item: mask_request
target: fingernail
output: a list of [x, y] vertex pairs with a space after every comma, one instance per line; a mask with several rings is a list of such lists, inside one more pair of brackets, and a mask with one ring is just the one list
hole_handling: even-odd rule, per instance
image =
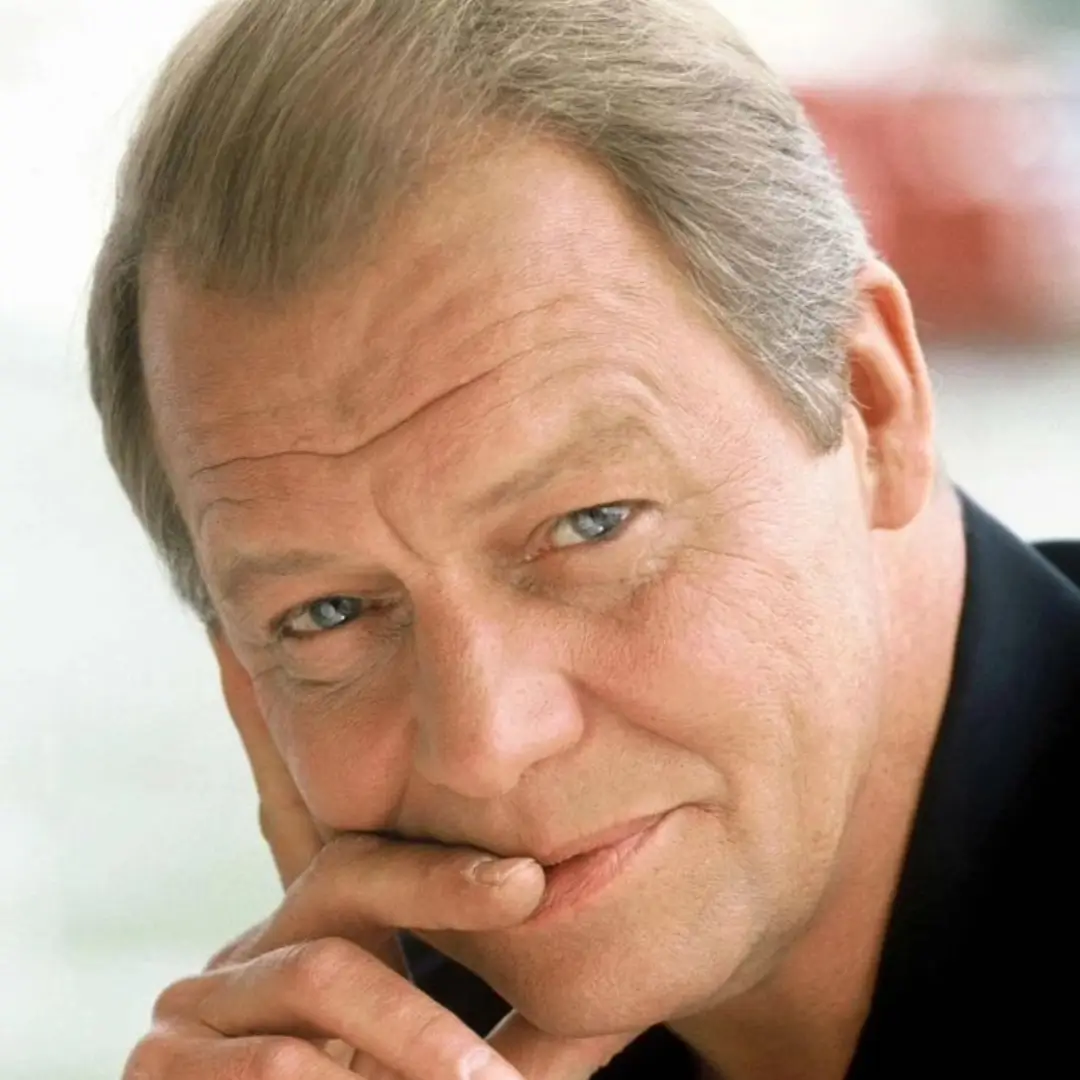
[[501, 859], [487, 857], [474, 862], [466, 872], [467, 876], [479, 884], [490, 886], [498, 886], [504, 884], [513, 876], [526, 868], [538, 865], [534, 860], [527, 858]]
[[[481, 1049], [473, 1052], [462, 1062], [461, 1075], [468, 1080], [520, 1080], [520, 1073], [510, 1067], [501, 1061], [490, 1051]], [[521, 862], [528, 862], [532, 860], [517, 860]]]

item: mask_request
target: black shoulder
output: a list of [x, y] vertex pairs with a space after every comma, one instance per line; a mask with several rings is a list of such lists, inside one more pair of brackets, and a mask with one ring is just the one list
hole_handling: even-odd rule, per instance
[[1043, 542], [1035, 545], [1036, 550], [1061, 573], [1080, 588], [1080, 541], [1070, 541], [1062, 540]]

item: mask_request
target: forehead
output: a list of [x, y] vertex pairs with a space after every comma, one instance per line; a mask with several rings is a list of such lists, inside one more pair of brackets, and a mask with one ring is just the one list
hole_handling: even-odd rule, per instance
[[[536, 402], [537, 410], [557, 409], [578, 391], [600, 396], [631, 383], [654, 396], [702, 400], [700, 375], [680, 352], [679, 334], [706, 338], [713, 352], [723, 345], [704, 323], [653, 235], [605, 173], [566, 150], [545, 143], [507, 150], [448, 177], [400, 216], [371, 258], [313, 289], [277, 302], [211, 294], [187, 287], [159, 263], [146, 266], [140, 326], [149, 397], [165, 462], [183, 504], [202, 478], [238, 461], [256, 461], [282, 455], [339, 456], [358, 452], [452, 402], [458, 427], [481, 426], [501, 402]], [[705, 381], [714, 385], [720, 373], [714, 369]]]

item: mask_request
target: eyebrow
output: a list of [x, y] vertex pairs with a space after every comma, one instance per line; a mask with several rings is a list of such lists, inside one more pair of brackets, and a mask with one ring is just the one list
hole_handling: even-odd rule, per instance
[[649, 424], [640, 415], [626, 414], [621, 416], [597, 415], [598, 409], [592, 408], [579, 413], [571, 425], [567, 436], [548, 453], [491, 486], [476, 497], [467, 501], [464, 508], [467, 515], [483, 515], [511, 502], [521, 501], [542, 490], [558, 477], [570, 471], [585, 472], [614, 463], [621, 463], [645, 452], [668, 454]]
[[262, 578], [288, 578], [325, 569], [337, 563], [339, 558], [329, 553], [303, 549], [295, 549], [282, 552], [262, 554], [250, 553], [238, 553], [228, 560], [220, 575], [220, 590], [223, 603], [233, 603], [250, 591], [255, 581]]
[[[634, 414], [612, 416], [595, 406], [579, 412], [570, 425], [566, 437], [549, 452], [491, 486], [464, 504], [465, 516], [484, 515], [515, 501], [521, 501], [542, 490], [566, 472], [589, 472], [614, 463], [621, 463], [650, 454], [670, 458], [670, 453], [644, 418]], [[306, 549], [292, 549], [273, 553], [239, 552], [228, 558], [220, 574], [220, 594], [224, 603], [234, 603], [252, 590], [257, 579], [284, 579], [340, 565], [340, 557], [329, 552]]]

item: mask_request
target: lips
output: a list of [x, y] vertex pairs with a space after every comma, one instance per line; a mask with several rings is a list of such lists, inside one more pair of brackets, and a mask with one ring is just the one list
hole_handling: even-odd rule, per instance
[[546, 868], [551, 869], [577, 858], [619, 845], [623, 841], [642, 832], [659, 821], [665, 815], [657, 814], [651, 816], [639, 818], [591, 835], [591, 836], [542, 853], [533, 853], [532, 857]]
[[532, 925], [549, 922], [582, 907], [627, 870], [634, 859], [655, 837], [666, 814], [635, 821], [590, 838], [591, 848], [581, 851], [582, 843], [576, 844], [577, 853], [545, 867], [545, 890], [540, 903], [527, 922]]

